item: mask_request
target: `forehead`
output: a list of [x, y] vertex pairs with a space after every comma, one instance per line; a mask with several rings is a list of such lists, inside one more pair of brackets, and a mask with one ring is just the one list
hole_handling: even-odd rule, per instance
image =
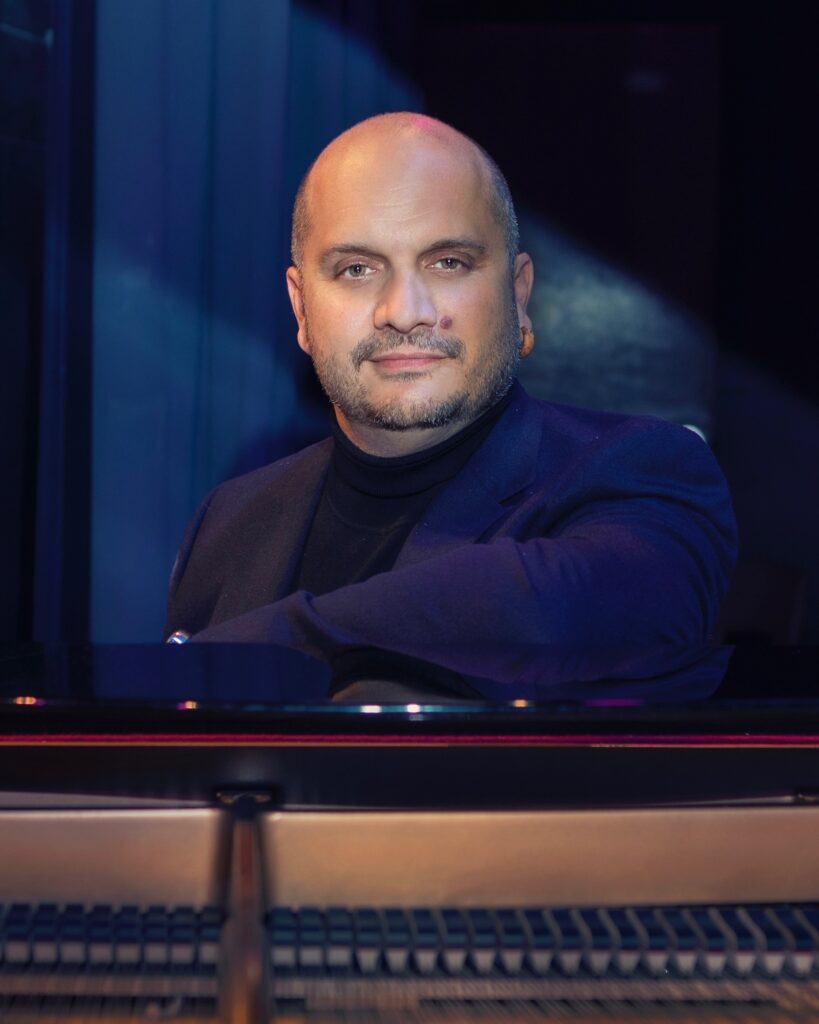
[[372, 247], [423, 248], [440, 238], [475, 237], [490, 250], [503, 248], [503, 233], [491, 210], [489, 177], [477, 153], [466, 145], [449, 145], [434, 139], [395, 136], [351, 143], [327, 152], [313, 170], [308, 189], [309, 230], [305, 246], [308, 257], [335, 245], [362, 243]]

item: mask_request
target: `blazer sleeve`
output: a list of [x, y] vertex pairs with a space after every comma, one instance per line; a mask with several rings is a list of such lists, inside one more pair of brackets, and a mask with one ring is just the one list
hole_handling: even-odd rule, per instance
[[[628, 445], [601, 450], [597, 465], [584, 465], [575, 482], [572, 498], [563, 500], [560, 518], [538, 532], [536, 515], [512, 536], [499, 529], [495, 535], [317, 597], [301, 591], [201, 631], [194, 640], [264, 642], [293, 647], [328, 660], [357, 647], [377, 647], [433, 662], [466, 675], [513, 681], [532, 679], [544, 652], [561, 647], [621, 647], [698, 644], [709, 638], [736, 553], [736, 528], [725, 481], [707, 445], [685, 429], [656, 425]], [[547, 486], [524, 498], [534, 507], [545, 501]]]

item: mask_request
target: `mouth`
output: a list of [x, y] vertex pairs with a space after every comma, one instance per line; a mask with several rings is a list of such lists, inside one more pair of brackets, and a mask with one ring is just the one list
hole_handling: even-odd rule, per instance
[[418, 373], [430, 371], [443, 360], [462, 360], [464, 352], [464, 344], [460, 339], [450, 336], [443, 337], [432, 334], [402, 335], [395, 331], [385, 330], [360, 340], [349, 355], [354, 371], [359, 371], [365, 362], [373, 364], [376, 371], [383, 375], [391, 373]]
[[447, 357], [442, 354], [438, 354], [422, 351], [414, 351], [410, 352], [393, 352], [383, 353], [372, 357], [369, 361], [377, 366], [379, 370], [390, 372], [406, 372], [426, 370]]

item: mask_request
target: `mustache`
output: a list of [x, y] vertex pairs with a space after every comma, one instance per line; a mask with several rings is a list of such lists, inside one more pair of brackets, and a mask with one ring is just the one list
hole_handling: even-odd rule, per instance
[[351, 351], [350, 357], [354, 367], [357, 371], [363, 362], [382, 354], [402, 348], [412, 347], [420, 351], [440, 353], [444, 356], [456, 359], [462, 359], [465, 346], [459, 338], [452, 336], [443, 336], [430, 332], [414, 332], [403, 334], [394, 330], [386, 329], [377, 335], [373, 335], [358, 342]]

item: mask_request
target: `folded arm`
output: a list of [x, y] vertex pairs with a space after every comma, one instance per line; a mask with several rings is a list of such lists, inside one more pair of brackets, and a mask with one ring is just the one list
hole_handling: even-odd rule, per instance
[[264, 642], [291, 647], [330, 661], [346, 650], [374, 647], [433, 662], [463, 674], [512, 681], [531, 677], [548, 648], [621, 647], [700, 644], [710, 636], [736, 552], [735, 527], [725, 482], [706, 445], [686, 431], [662, 427], [629, 444], [625, 469], [618, 465], [618, 448], [608, 444], [595, 459], [572, 466], [573, 480], [561, 502], [553, 497], [558, 485], [536, 487], [508, 512], [515, 525], [501, 518], [493, 534], [318, 597], [301, 590], [200, 630], [193, 638], [198, 641]]
[[318, 597], [301, 591], [200, 632], [195, 640], [262, 642], [293, 647], [329, 660], [348, 648], [378, 647], [434, 662], [466, 674], [513, 680], [522, 679], [545, 646], [607, 646], [699, 643], [710, 633], [725, 587], [725, 574], [715, 567], [713, 552], [697, 530], [673, 530], [666, 516], [653, 509], [633, 510], [619, 502], [575, 523], [560, 537], [516, 541], [506, 537], [487, 543], [466, 545], [437, 558], [382, 574]]

